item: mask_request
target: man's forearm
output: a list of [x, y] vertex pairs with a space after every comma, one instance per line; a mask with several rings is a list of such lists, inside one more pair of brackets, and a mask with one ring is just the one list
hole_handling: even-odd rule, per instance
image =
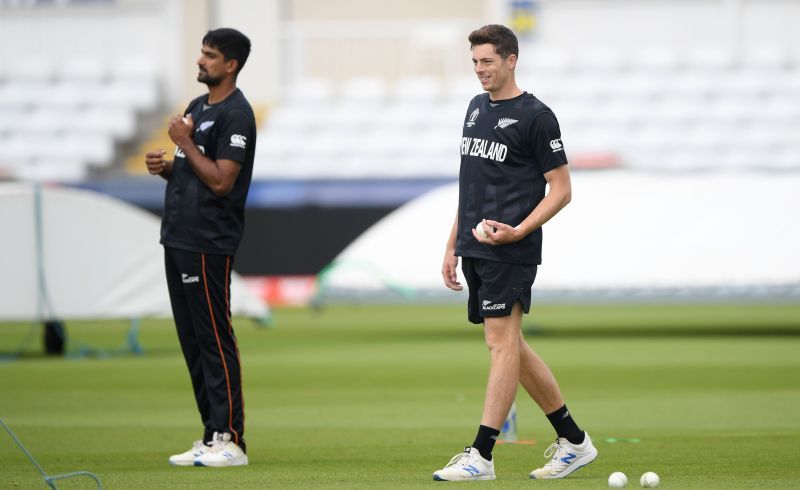
[[516, 227], [526, 236], [542, 226], [564, 208], [571, 201], [571, 191], [568, 189], [551, 189], [545, 197], [522, 222]]
[[179, 146], [198, 178], [205, 184], [215, 193], [219, 193], [224, 183], [222, 173], [219, 166], [216, 161], [212, 160], [205, 156], [193, 142], [189, 142]]

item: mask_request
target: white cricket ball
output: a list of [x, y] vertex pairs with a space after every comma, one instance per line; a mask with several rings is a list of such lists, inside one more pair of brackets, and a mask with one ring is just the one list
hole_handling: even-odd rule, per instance
[[646, 472], [641, 476], [640, 481], [641, 486], [645, 488], [654, 488], [659, 486], [660, 482], [660, 478], [656, 473], [652, 472]]
[[608, 479], [608, 486], [612, 488], [623, 488], [627, 486], [628, 482], [627, 476], [621, 472], [613, 472]]
[[475, 227], [476, 232], [479, 236], [484, 238], [488, 238], [488, 235], [485, 228], [484, 229], [483, 220], [481, 220]]

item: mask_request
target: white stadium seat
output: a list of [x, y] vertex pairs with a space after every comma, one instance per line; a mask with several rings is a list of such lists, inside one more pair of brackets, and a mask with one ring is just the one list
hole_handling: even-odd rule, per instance
[[438, 79], [431, 77], [416, 76], [414, 77], [407, 77], [398, 79], [394, 84], [394, 88], [392, 94], [394, 102], [404, 104], [428, 104], [440, 101], [443, 93], [444, 86]]
[[121, 80], [155, 82], [158, 78], [159, 70], [152, 58], [135, 56], [121, 56], [116, 58], [110, 65], [109, 74], [113, 79]]
[[284, 95], [283, 100], [288, 104], [302, 106], [316, 106], [322, 104], [328, 104], [332, 102], [334, 97], [334, 87], [333, 83], [327, 80], [319, 79], [301, 79], [287, 86], [284, 90]]
[[628, 56], [622, 50], [617, 47], [607, 46], [593, 46], [581, 51], [576, 54], [576, 62], [578, 69], [593, 73], [618, 72], [626, 68], [629, 64]]
[[50, 86], [47, 82], [41, 81], [24, 81], [16, 80], [0, 85], [0, 108], [19, 108], [23, 109], [31, 107], [39, 103], [43, 94], [49, 90]]
[[156, 83], [147, 81], [114, 80], [100, 87], [99, 91], [94, 96], [94, 103], [105, 106], [129, 108], [139, 111], [151, 111], [155, 109], [159, 98]]
[[111, 107], [94, 107], [77, 113], [72, 125], [72, 128], [82, 130], [88, 134], [99, 134], [121, 140], [126, 140], [131, 138], [135, 135], [136, 129], [136, 123], [135, 114], [132, 109], [121, 107], [117, 108]]
[[42, 107], [55, 107], [68, 108], [74, 110], [78, 109], [93, 103], [96, 95], [103, 88], [103, 84], [99, 82], [84, 82], [62, 80], [51, 85], [36, 97], [35, 105]]
[[342, 83], [340, 89], [340, 96], [341, 100], [347, 103], [356, 103], [364, 105], [372, 105], [381, 104], [385, 102], [389, 94], [389, 88], [387, 82], [381, 79], [372, 77], [362, 77], [348, 80]]
[[14, 63], [14, 69], [8, 72], [9, 79], [14, 80], [28, 82], [40, 82], [49, 83], [55, 78], [56, 72], [56, 66], [53, 60], [44, 57], [30, 56], [22, 56], [18, 61]]
[[70, 57], [61, 61], [56, 72], [59, 79], [64, 80], [84, 82], [101, 82], [107, 77], [107, 67], [99, 58], [85, 57]]
[[80, 119], [77, 111], [56, 107], [41, 106], [20, 116], [14, 129], [18, 132], [34, 134], [40, 134], [44, 136], [66, 130], [73, 126]]
[[681, 62], [681, 58], [678, 52], [670, 47], [658, 46], [638, 46], [632, 48], [627, 57], [631, 66], [649, 71], [664, 72], [668, 72], [677, 68]]
[[26, 55], [10, 70], [5, 69], [0, 83], [0, 145], [3, 149], [0, 165], [3, 173], [17, 179], [44, 180], [79, 180], [85, 178], [93, 167], [105, 167], [116, 163], [116, 143], [130, 143], [137, 134], [140, 114], [151, 113], [158, 107], [160, 96], [158, 85], [159, 75], [151, 60], [135, 57], [119, 57], [110, 62], [102, 58], [80, 55], [61, 60]]
[[24, 118], [27, 113], [24, 109], [0, 106], [0, 138], [7, 132], [12, 132], [17, 126], [22, 118]]

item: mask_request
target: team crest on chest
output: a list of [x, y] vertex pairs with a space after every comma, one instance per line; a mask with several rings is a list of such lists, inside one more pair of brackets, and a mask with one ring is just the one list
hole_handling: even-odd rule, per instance
[[518, 120], [509, 118], [499, 118], [497, 125], [493, 128], [496, 129], [499, 127], [503, 129], [509, 126], [518, 122]]
[[476, 124], [475, 122], [477, 118], [479, 115], [479, 108], [477, 108], [469, 115], [469, 120], [466, 124], [467, 127], [472, 127]]

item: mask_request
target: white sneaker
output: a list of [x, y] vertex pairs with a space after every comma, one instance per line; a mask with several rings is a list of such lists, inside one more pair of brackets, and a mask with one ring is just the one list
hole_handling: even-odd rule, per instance
[[200, 456], [195, 459], [194, 464], [196, 466], [223, 467], [230, 466], [240, 466], [249, 464], [247, 456], [239, 446], [231, 441], [231, 434], [225, 433], [214, 432], [212, 440], [209, 447]]
[[492, 480], [496, 478], [494, 469], [493, 460], [489, 461], [483, 458], [475, 447], [466, 447], [464, 452], [455, 455], [444, 468], [433, 473], [433, 479], [440, 481]]
[[209, 447], [205, 445], [202, 441], [198, 440], [193, 442], [192, 448], [182, 453], [173, 455], [169, 457], [169, 464], [176, 466], [193, 466], [196, 458], [202, 455]]
[[575, 471], [595, 460], [597, 456], [597, 450], [593, 445], [588, 433], [584, 432], [585, 438], [583, 442], [579, 445], [574, 445], [564, 438], [558, 438], [544, 453], [545, 458], [552, 458], [543, 467], [533, 470], [529, 477], [533, 479], [558, 479], [563, 478]]

